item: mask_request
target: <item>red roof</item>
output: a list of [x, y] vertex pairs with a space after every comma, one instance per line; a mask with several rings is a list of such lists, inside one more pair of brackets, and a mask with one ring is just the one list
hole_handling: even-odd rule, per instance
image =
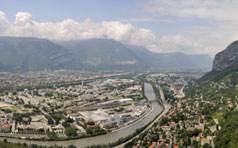
[[210, 142], [212, 140], [204, 138], [201, 140], [204, 142]]
[[10, 124], [6, 124], [2, 126], [1, 129], [7, 129], [11, 127], [11, 125]]
[[179, 148], [179, 146], [175, 145], [174, 148]]
[[94, 125], [87, 125], [87, 127], [98, 127], [100, 125], [96, 124]]
[[154, 148], [155, 147], [157, 143], [156, 142], [152, 142], [152, 145], [148, 148]]

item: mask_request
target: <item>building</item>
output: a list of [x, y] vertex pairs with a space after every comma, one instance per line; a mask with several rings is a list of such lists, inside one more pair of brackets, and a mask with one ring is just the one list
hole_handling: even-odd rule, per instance
[[64, 130], [65, 130], [64, 126], [61, 125], [63, 124], [59, 124], [57, 125], [52, 127], [52, 130], [57, 134], [64, 134]]
[[208, 144], [210, 145], [211, 140], [209, 139], [203, 138], [201, 141], [201, 145]]
[[31, 124], [18, 124], [17, 127], [17, 132], [19, 133], [36, 134], [44, 134], [48, 131], [52, 131], [51, 127], [52, 126], [48, 125], [48, 119], [46, 119], [44, 115], [40, 115], [36, 116], [33, 116], [31, 117], [32, 119], [30, 123]]
[[6, 133], [11, 132], [11, 125], [10, 124], [6, 124], [0, 127], [0, 132]]

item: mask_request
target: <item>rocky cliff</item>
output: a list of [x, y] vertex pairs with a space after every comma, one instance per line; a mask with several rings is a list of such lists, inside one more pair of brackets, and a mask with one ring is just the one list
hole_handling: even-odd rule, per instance
[[226, 49], [220, 52], [216, 55], [214, 60], [213, 62], [213, 66], [212, 71], [206, 74], [201, 78], [197, 81], [199, 82], [210, 81], [218, 81], [228, 75], [238, 71], [238, 41], [235, 41], [229, 45]]
[[237, 67], [238, 65], [238, 41], [236, 41], [231, 44], [224, 50], [216, 55], [214, 60], [213, 63], [213, 71], [223, 71], [227, 69]]

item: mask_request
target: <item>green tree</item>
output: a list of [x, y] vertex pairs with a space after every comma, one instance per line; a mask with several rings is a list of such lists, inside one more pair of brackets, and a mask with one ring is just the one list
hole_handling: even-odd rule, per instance
[[76, 148], [76, 146], [72, 145], [71, 145], [67, 148]]
[[65, 134], [70, 137], [77, 136], [77, 134], [76, 129], [69, 127], [68, 126], [65, 130]]

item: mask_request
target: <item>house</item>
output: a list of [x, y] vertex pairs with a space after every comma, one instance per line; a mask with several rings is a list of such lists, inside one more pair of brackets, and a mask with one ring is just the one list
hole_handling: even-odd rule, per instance
[[155, 147], [157, 143], [156, 142], [152, 142], [152, 145], [148, 148], [155, 148]]
[[64, 126], [63, 128], [62, 124], [58, 124], [58, 125], [52, 127], [52, 130], [57, 134], [64, 134]]
[[70, 118], [77, 122], [77, 121], [81, 121], [79, 120], [83, 119], [82, 115], [78, 114], [70, 114], [69, 117]]
[[64, 101], [64, 107], [68, 107], [73, 105], [73, 102], [70, 100], [66, 101]]
[[7, 133], [11, 131], [11, 125], [10, 124], [6, 124], [0, 127], [0, 132]]
[[211, 140], [212, 139], [208, 139], [204, 138], [201, 140], [201, 145], [208, 144], [210, 144]]
[[171, 128], [168, 126], [160, 126], [157, 128], [161, 129], [160, 128], [166, 131], [169, 131]]
[[0, 126], [8, 123], [12, 123], [13, 121], [13, 114], [11, 113], [7, 114], [0, 114]]

